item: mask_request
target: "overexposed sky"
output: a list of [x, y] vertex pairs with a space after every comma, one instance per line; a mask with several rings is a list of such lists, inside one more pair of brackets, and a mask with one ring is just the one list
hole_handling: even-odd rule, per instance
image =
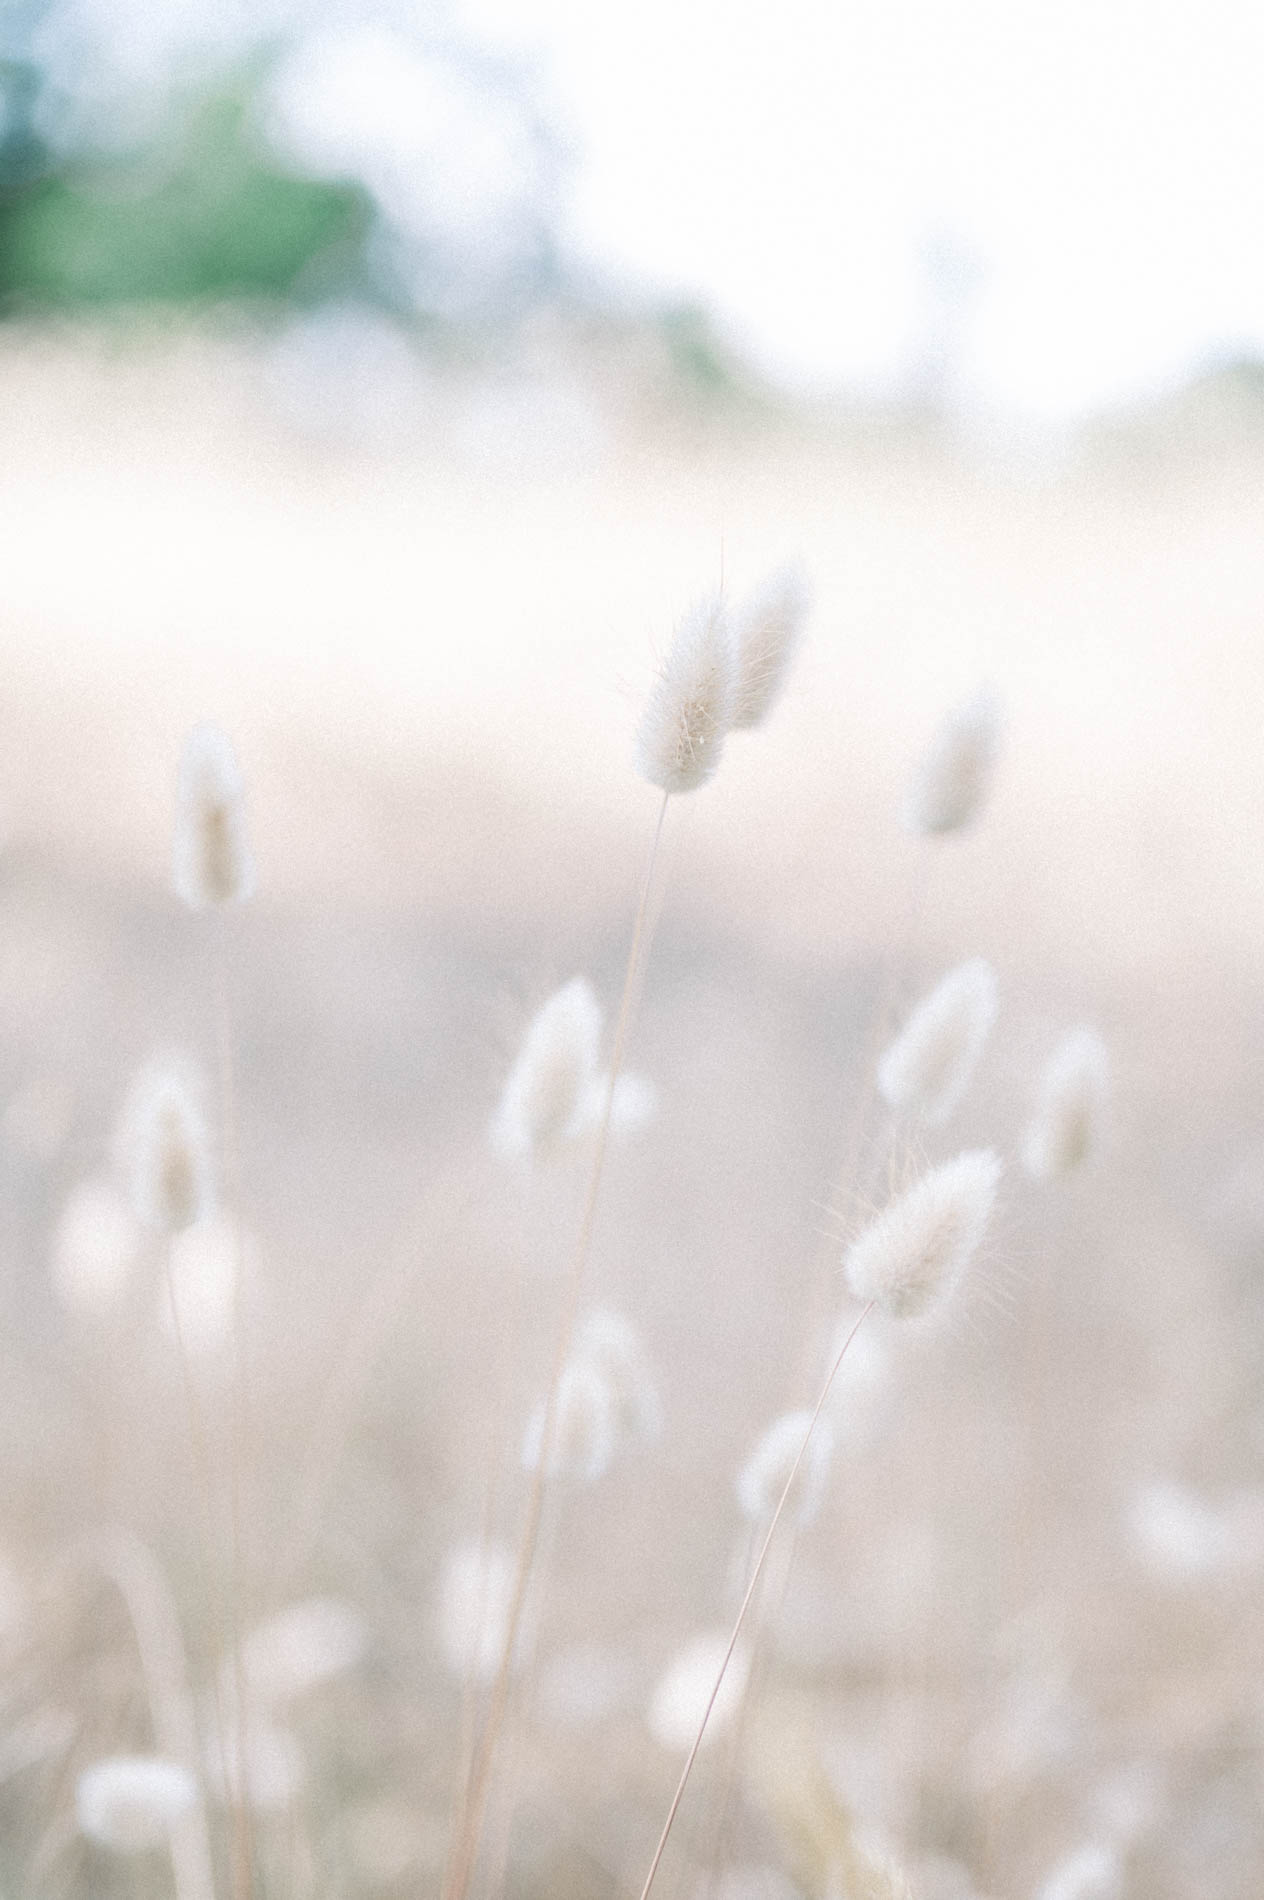
[[1264, 8], [1255, 0], [802, 0], [739, 7], [730, 0], [645, 0], [618, 10], [579, 0], [463, 0], [463, 12], [483, 33], [539, 48], [582, 155], [572, 225], [581, 246], [618, 273], [703, 297], [762, 361], [797, 384], [885, 384], [904, 369], [928, 318], [924, 248], [935, 239], [973, 258], [980, 276], [957, 354], [961, 397], [1060, 417], [1152, 389], [1208, 353], [1264, 344]]
[[940, 362], [940, 392], [963, 407], [1062, 421], [1153, 393], [1216, 356], [1264, 348], [1264, 9], [1259, 0], [699, 0], [640, 0], [629, 8], [572, 0], [72, 0], [97, 33], [98, 53], [138, 72], [180, 41], [215, 46], [279, 23], [298, 40], [280, 87], [305, 151], [334, 170], [356, 149], [375, 183], [435, 205], [446, 229], [465, 225], [476, 251], [487, 232], [512, 230], [526, 163], [512, 120], [454, 68], [437, 84], [431, 55], [447, 29], [527, 61], [573, 156], [562, 216], [574, 248], [604, 278], [633, 292], [695, 298], [766, 369], [795, 388], [891, 393]]

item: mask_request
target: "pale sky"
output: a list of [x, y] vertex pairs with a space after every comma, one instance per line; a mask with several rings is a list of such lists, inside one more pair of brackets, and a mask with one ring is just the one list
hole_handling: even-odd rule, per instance
[[959, 308], [948, 395], [966, 408], [1062, 421], [1160, 390], [1216, 354], [1264, 349], [1264, 13], [1258, 0], [769, 0], [644, 0], [618, 9], [592, 0], [452, 0], [446, 10], [395, 0], [260, 0], [258, 7], [170, 0], [78, 0], [97, 20], [143, 20], [144, 31], [112, 36], [132, 50], [189, 31], [208, 39], [277, 13], [310, 35], [290, 76], [289, 103], [310, 144], [336, 157], [359, 141], [396, 195], [432, 192], [449, 223], [467, 217], [474, 239], [512, 202], [521, 161], [509, 125], [471, 99], [446, 97], [406, 44], [411, 25], [452, 20], [488, 46], [526, 55], [574, 153], [563, 218], [575, 249], [615, 284], [699, 300], [761, 365], [793, 387], [883, 392], [901, 384], [934, 328], [934, 289], [923, 260], [935, 245], [975, 287]]
[[906, 358], [919, 313], [918, 251], [929, 237], [946, 237], [976, 256], [985, 273], [963, 351], [963, 397], [1059, 416], [1147, 391], [1209, 352], [1264, 344], [1264, 6], [1249, 0], [784, 0], [760, 7], [723, 0], [645, 0], [618, 10], [579, 0], [465, 0], [465, 13], [483, 29], [541, 47], [583, 155], [572, 225], [583, 247], [618, 272], [703, 296], [762, 360], [796, 383], [883, 383]]

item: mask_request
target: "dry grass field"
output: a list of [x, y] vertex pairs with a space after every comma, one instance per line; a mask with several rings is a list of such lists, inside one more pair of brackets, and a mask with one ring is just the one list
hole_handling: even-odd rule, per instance
[[[1261, 1006], [1264, 432], [1207, 398], [1041, 456], [897, 423], [680, 410], [568, 357], [545, 335], [496, 384], [410, 373], [336, 432], [312, 424], [348, 392], [295, 391], [291, 359], [246, 337], [97, 337], [16, 335], [0, 347], [3, 691], [0, 695], [0, 1218], [5, 1376], [0, 1383], [0, 1894], [148, 1900], [176, 1892], [169, 1853], [110, 1854], [76, 1829], [75, 1780], [98, 1757], [166, 1748], [152, 1706], [169, 1611], [179, 1625], [221, 1899], [240, 1891], [211, 1711], [229, 1628], [318, 1598], [326, 1612], [255, 1645], [283, 1685], [258, 1695], [247, 1765], [257, 1895], [296, 1900], [439, 1894], [471, 1711], [440, 1600], [455, 1547], [516, 1537], [525, 1502], [522, 1433], [546, 1379], [591, 1157], [583, 1140], [534, 1173], [494, 1154], [487, 1127], [529, 1017], [559, 984], [583, 972], [613, 1017], [657, 803], [630, 759], [640, 703], [682, 608], [717, 583], [739, 593], [795, 552], [816, 593], [803, 658], [767, 731], [733, 737], [714, 781], [670, 809], [626, 1068], [652, 1085], [653, 1117], [612, 1141], [599, 1200], [589, 1291], [636, 1327], [661, 1400], [662, 1432], [593, 1484], [553, 1486], [473, 1893], [636, 1897], [681, 1763], [646, 1721], [661, 1676], [686, 1641], [731, 1622], [753, 1552], [733, 1480], [769, 1420], [810, 1400], [846, 1297], [842, 1247], [900, 1179], [965, 1147], [995, 1146], [1005, 1165], [997, 1221], [942, 1324], [874, 1331], [886, 1355], [844, 1362], [837, 1448], [820, 1514], [770, 1559], [744, 1706], [703, 1750], [655, 1891], [670, 1900], [885, 1900], [869, 1849], [893, 1855], [921, 1900], [1257, 1900], [1264, 1866], [1264, 1010]], [[188, 1382], [163, 1312], [163, 1249], [131, 1226], [112, 1157], [121, 1099], [154, 1050], [180, 1049], [215, 1077], [221, 974], [236, 1080], [227, 1213], [186, 1246]], [[996, 967], [1001, 1013], [971, 1090], [947, 1126], [911, 1136], [873, 1100], [873, 1057], [910, 1003], [950, 966], [977, 955]], [[174, 771], [186, 730], [208, 716], [232, 734], [245, 775], [259, 892], [221, 921], [188, 913], [169, 884]], [[905, 778], [941, 714], [986, 680], [1005, 706], [1005, 741], [990, 806], [970, 833], [928, 845], [900, 828]], [[1033, 1183], [1018, 1158], [1039, 1072], [1064, 1030], [1096, 1025], [1113, 1069], [1108, 1139], [1072, 1177]], [[231, 1294], [241, 1229], [238, 1532], [229, 1525]]]

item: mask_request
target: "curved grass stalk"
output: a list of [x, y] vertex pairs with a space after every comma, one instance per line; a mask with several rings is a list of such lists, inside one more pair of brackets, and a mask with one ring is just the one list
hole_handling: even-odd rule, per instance
[[249, 1744], [246, 1684], [242, 1650], [245, 1613], [245, 1539], [242, 1504], [242, 1488], [247, 1437], [245, 1330], [243, 1308], [244, 1250], [239, 1129], [228, 976], [226, 935], [222, 918], [218, 918], [213, 951], [217, 1064], [220, 1090], [225, 1196], [234, 1243], [229, 1464], [230, 1544], [229, 1618], [235, 1704], [237, 1776], [235, 1789], [230, 1790], [234, 1821], [233, 1891], [238, 1900], [248, 1900], [254, 1890], [254, 1855], [248, 1784]]
[[143, 1544], [123, 1532], [98, 1538], [86, 1547], [95, 1567], [113, 1583], [125, 1603], [136, 1639], [157, 1743], [163, 1754], [194, 1771], [198, 1797], [189, 1815], [172, 1828], [171, 1848], [178, 1900], [214, 1900], [214, 1880], [202, 1779], [198, 1772], [199, 1746], [181, 1631], [170, 1593], [155, 1559]]
[[660, 806], [640, 895], [626, 967], [612, 1052], [586, 1197], [546, 1393], [539, 1456], [532, 1477], [506, 1629], [483, 1732], [474, 1759], [458, 1835], [458, 1845], [442, 1900], [464, 1900], [476, 1860], [490, 1786], [491, 1773], [508, 1702], [511, 1675], [539, 1533], [557, 1414], [559, 1387], [571, 1347], [586, 1279], [617, 1084], [621, 1072], [641, 962], [648, 948], [647, 915], [670, 794], [665, 790]]
[[724, 1656], [700, 1723], [678, 1781], [639, 1899], [647, 1900], [653, 1885], [722, 1685], [761, 1579], [766, 1561], [783, 1513], [814, 1432], [848, 1348], [873, 1308], [872, 1300], [865, 1306], [844, 1340], [822, 1387], [793, 1465], [784, 1484], [761, 1545], [730, 1635]]

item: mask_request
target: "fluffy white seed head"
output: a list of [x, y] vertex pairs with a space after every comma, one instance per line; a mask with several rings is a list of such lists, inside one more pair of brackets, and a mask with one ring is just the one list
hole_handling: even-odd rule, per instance
[[506, 1080], [491, 1128], [492, 1145], [501, 1155], [539, 1160], [548, 1158], [586, 1127], [597, 1073], [603, 1020], [602, 1010], [587, 979], [576, 977], [553, 994], [539, 1009], [529, 1025], [517, 1057]]
[[122, 1852], [135, 1852], [164, 1845], [172, 1829], [193, 1807], [197, 1791], [191, 1775], [180, 1765], [158, 1757], [120, 1755], [101, 1759], [80, 1774], [76, 1789], [76, 1811], [80, 1831], [96, 1844]]
[[736, 700], [737, 672], [735, 641], [719, 598], [701, 603], [680, 624], [652, 690], [636, 738], [636, 763], [643, 777], [669, 794], [688, 792], [704, 784], [717, 769], [725, 737], [732, 723]]
[[[440, 1648], [455, 1678], [485, 1684], [495, 1678], [508, 1629], [516, 1569], [514, 1554], [505, 1543], [469, 1541], [455, 1546], [448, 1554], [440, 1577], [437, 1610], [437, 1630]], [[519, 1651], [525, 1646], [526, 1632], [521, 1633]]]
[[[739, 1473], [736, 1488], [739, 1505], [744, 1515], [755, 1524], [766, 1522], [775, 1510], [812, 1422], [812, 1412], [800, 1410], [781, 1415], [765, 1430]], [[830, 1420], [824, 1414], [817, 1422], [801, 1461], [796, 1481], [799, 1487], [798, 1518], [800, 1524], [810, 1523], [819, 1508], [833, 1450], [834, 1435]]]
[[[593, 1482], [607, 1471], [615, 1455], [618, 1442], [619, 1409], [615, 1390], [601, 1366], [589, 1359], [578, 1357], [566, 1364], [559, 1382], [550, 1436], [551, 1445], [547, 1463], [548, 1476]], [[535, 1471], [541, 1462], [546, 1408], [542, 1400], [533, 1413], [524, 1438], [522, 1458], [525, 1469]]]
[[[638, 1134], [652, 1123], [658, 1110], [658, 1092], [651, 1079], [635, 1073], [621, 1073], [616, 1079], [610, 1105], [610, 1132], [617, 1136]], [[580, 1133], [598, 1129], [604, 1115], [609, 1082], [608, 1071], [595, 1074], [579, 1108], [576, 1125]]]
[[1099, 1143], [1104, 1127], [1109, 1078], [1109, 1059], [1101, 1036], [1091, 1027], [1080, 1027], [1068, 1033], [1056, 1048], [1040, 1079], [1036, 1108], [1024, 1141], [1023, 1162], [1030, 1176], [1043, 1180], [1064, 1176], [1082, 1165]]
[[1075, 1851], [1056, 1867], [1040, 1889], [1039, 1900], [1116, 1900], [1122, 1893], [1122, 1872], [1117, 1852], [1111, 1846], [1090, 1844]]
[[63, 1307], [80, 1318], [99, 1318], [117, 1304], [130, 1284], [140, 1251], [140, 1229], [127, 1199], [109, 1175], [83, 1179], [69, 1193], [52, 1236], [50, 1268], [54, 1290]]
[[157, 1313], [160, 1328], [189, 1358], [211, 1361], [231, 1344], [236, 1310], [258, 1268], [259, 1252], [257, 1241], [220, 1214], [200, 1220], [174, 1238], [158, 1292]]
[[174, 850], [174, 876], [177, 893], [193, 909], [225, 906], [248, 898], [254, 886], [254, 872], [245, 818], [241, 776], [231, 742], [218, 727], [205, 722], [194, 727], [186, 740], [179, 765]]
[[892, 1317], [911, 1318], [925, 1314], [949, 1295], [979, 1245], [995, 1203], [1001, 1163], [991, 1150], [968, 1151], [933, 1169], [891, 1203], [853, 1242], [845, 1257], [845, 1273], [853, 1295], [862, 1302], [876, 1301]]
[[896, 1111], [917, 1116], [933, 1127], [942, 1124], [960, 1101], [970, 1082], [997, 1013], [997, 981], [992, 967], [981, 959], [971, 959], [951, 971], [916, 1005], [896, 1038], [881, 1057], [876, 1074], [881, 1097]]
[[[679, 1753], [691, 1747], [723, 1664], [730, 1632], [715, 1630], [697, 1635], [678, 1652], [659, 1680], [653, 1692], [646, 1718], [651, 1735], [663, 1748]], [[739, 1643], [727, 1668], [708, 1722], [704, 1742], [714, 1739], [732, 1719], [740, 1705], [749, 1669], [749, 1652]]]
[[1134, 1552], [1147, 1569], [1165, 1582], [1198, 1586], [1229, 1567], [1239, 1551], [1232, 1515], [1186, 1487], [1170, 1481], [1158, 1480], [1146, 1483], [1135, 1491], [1129, 1503], [1127, 1526]]
[[810, 592], [805, 575], [797, 566], [788, 566], [773, 574], [758, 592], [741, 605], [734, 616], [738, 674], [732, 722], [733, 728], [753, 728], [763, 723], [784, 688], [800, 642], [810, 605]]
[[[313, 1597], [294, 1602], [251, 1630], [241, 1645], [241, 1666], [253, 1705], [268, 1710], [283, 1709], [300, 1696], [357, 1666], [368, 1640], [363, 1619], [353, 1606], [337, 1598]], [[226, 1689], [235, 1677], [235, 1659], [230, 1657], [221, 1666]]]
[[614, 1397], [617, 1439], [619, 1443], [645, 1444], [658, 1437], [662, 1429], [662, 1405], [650, 1364], [635, 1330], [618, 1312], [605, 1308], [592, 1311], [577, 1330], [574, 1359], [590, 1364], [601, 1373]]
[[207, 1212], [211, 1199], [210, 1145], [196, 1076], [185, 1064], [163, 1059], [149, 1064], [135, 1081], [125, 1106], [119, 1136], [130, 1185], [133, 1208], [142, 1224], [170, 1233], [189, 1227]]
[[916, 769], [907, 797], [904, 819], [909, 830], [919, 835], [941, 835], [960, 830], [972, 823], [987, 795], [999, 745], [1000, 717], [998, 704], [991, 692], [983, 691], [953, 710], [943, 722]]

